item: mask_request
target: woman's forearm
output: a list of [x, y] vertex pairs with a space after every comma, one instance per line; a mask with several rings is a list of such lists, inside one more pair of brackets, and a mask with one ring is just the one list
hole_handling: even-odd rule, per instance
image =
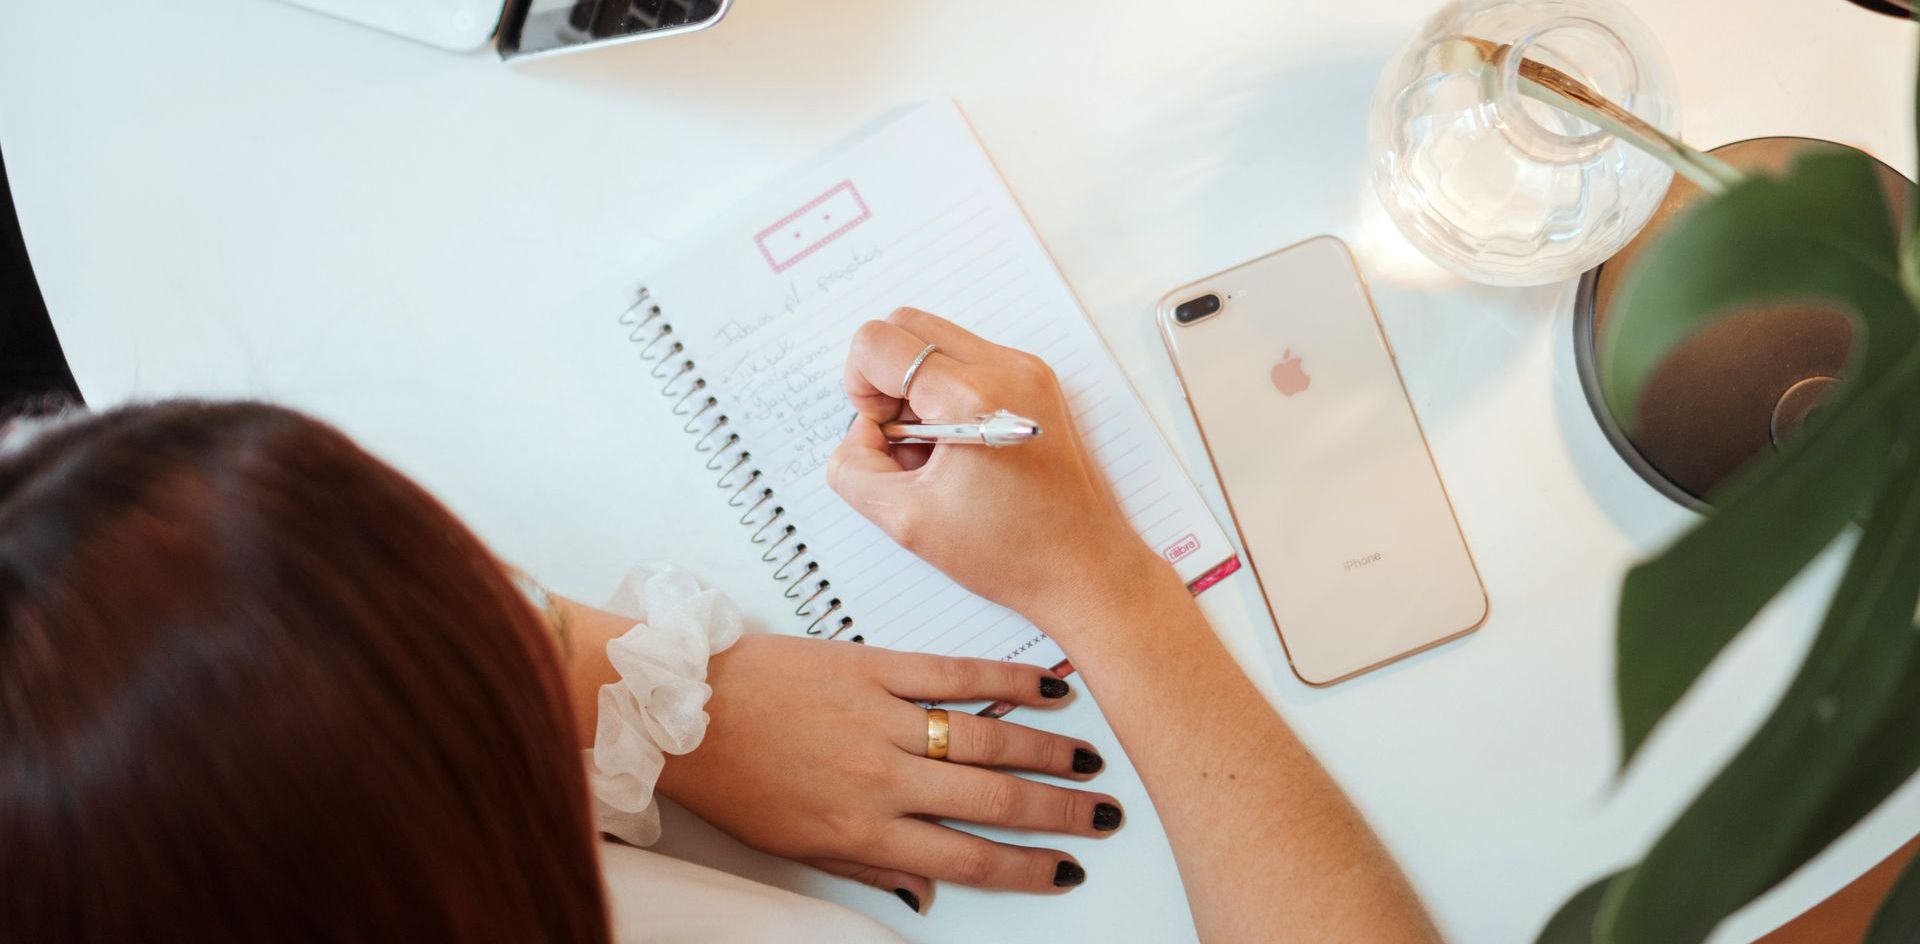
[[1172, 570], [1145, 553], [1130, 586], [1101, 591], [1103, 602], [1062, 608], [1056, 616], [1041, 615], [1042, 627], [1063, 641], [1148, 789], [1172, 845], [1202, 941], [1427, 941], [1437, 937], [1415, 894], [1359, 813], [1239, 669]]

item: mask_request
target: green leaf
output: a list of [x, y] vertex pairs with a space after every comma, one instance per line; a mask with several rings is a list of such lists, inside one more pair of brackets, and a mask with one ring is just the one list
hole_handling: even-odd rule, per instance
[[1920, 944], [1920, 854], [1910, 859], [1875, 915], [1862, 944]]
[[[1797, 160], [1782, 177], [1756, 175], [1686, 213], [1656, 242], [1622, 292], [1604, 325], [1602, 383], [1608, 406], [1628, 429], [1637, 425], [1638, 396], [1664, 360], [1691, 336], [1739, 306], [1791, 298], [1833, 300], [1867, 319], [1886, 306], [1912, 312], [1902, 292], [1897, 305], [1884, 294], [1888, 285], [1898, 291], [1898, 247], [1875, 165], [1866, 155], [1836, 148], [1814, 151]], [[1856, 284], [1864, 270], [1875, 273], [1868, 286]]]
[[1607, 888], [1622, 873], [1617, 873], [1592, 883], [1568, 900], [1550, 919], [1536, 939], [1536, 944], [1593, 944], [1598, 941], [1596, 924], [1600, 906]]
[[1792, 454], [1745, 473], [1721, 494], [1719, 511], [1655, 558], [1630, 569], [1623, 584], [1618, 614], [1616, 687], [1622, 739], [1621, 766], [1630, 763], [1658, 723], [1724, 647], [1770, 599], [1850, 522], [1880, 475], [1872, 460], [1884, 441], [1878, 426], [1861, 421], [1844, 430], [1828, 429], [1816, 438], [1810, 430]]
[[[1608, 889], [1598, 918], [1603, 940], [1618, 943], [1703, 940], [1726, 915], [1744, 905], [1800, 865], [1808, 830], [1822, 823], [1852, 765], [1900, 696], [1920, 642], [1912, 623], [1920, 598], [1920, 441], [1909, 435], [1894, 446], [1892, 461], [1822, 628], [1800, 670], [1768, 721], [1664, 834], [1637, 867]], [[1915, 357], [1894, 376], [1903, 396], [1920, 396]]]
[[1916, 232], [1913, 221], [1920, 220], [1920, 188], [1910, 187], [1907, 214], [1909, 224], [1901, 259], [1903, 284], [1914, 304], [1920, 307], [1920, 232]]
[[1773, 596], [1841, 531], [1871, 495], [1887, 436], [1886, 423], [1857, 409], [1868, 391], [1914, 343], [1920, 323], [1897, 278], [1892, 227], [1873, 165], [1852, 152], [1823, 152], [1801, 159], [1784, 178], [1753, 178], [1684, 215], [1654, 247], [1608, 319], [1610, 359], [1601, 366], [1613, 403], [1638, 390], [1669, 351], [1732, 307], [1788, 297], [1826, 299], [1853, 312], [1860, 343], [1846, 380], [1780, 457], [1747, 468], [1714, 497], [1719, 511], [1654, 559], [1628, 572], [1619, 613], [1617, 687], [1625, 765], [1706, 666]]
[[[1920, 308], [1920, 187], [1908, 187], [1905, 239], [1901, 260], [1903, 280], [1910, 299], [1916, 308]], [[1916, 73], [1915, 116], [1916, 143], [1920, 145], [1920, 73]], [[1916, 4], [1912, 12], [1915, 21], [1920, 22], [1920, 4]]]
[[1817, 815], [1800, 834], [1788, 858], [1796, 864], [1811, 859], [1908, 780], [1920, 766], [1920, 713], [1920, 654], [1908, 661], [1903, 677], [1883, 715], [1848, 764], [1846, 770]]

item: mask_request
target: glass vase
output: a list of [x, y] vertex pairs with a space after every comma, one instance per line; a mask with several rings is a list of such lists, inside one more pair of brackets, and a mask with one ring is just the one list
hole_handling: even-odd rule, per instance
[[1679, 116], [1670, 64], [1644, 24], [1612, 0], [1461, 0], [1444, 6], [1389, 62], [1375, 91], [1369, 128], [1371, 174], [1375, 191], [1392, 219], [1411, 242], [1443, 267], [1475, 282], [1514, 286], [1550, 283], [1581, 274], [1620, 250], [1646, 224], [1667, 190], [1673, 172], [1666, 164], [1571, 111], [1540, 99], [1540, 68], [1556, 70], [1667, 134], [1679, 137]]

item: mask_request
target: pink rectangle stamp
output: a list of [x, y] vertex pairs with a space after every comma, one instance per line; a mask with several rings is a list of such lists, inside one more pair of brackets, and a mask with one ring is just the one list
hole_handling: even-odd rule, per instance
[[1199, 549], [1200, 543], [1195, 534], [1189, 533], [1171, 543], [1162, 549], [1163, 555], [1171, 562], [1177, 562]]
[[1238, 571], [1240, 567], [1240, 559], [1236, 556], [1229, 558], [1189, 583], [1188, 588], [1191, 593], [1196, 595], [1219, 583], [1228, 576]]
[[872, 213], [851, 180], [843, 180], [784, 218], [760, 231], [753, 237], [765, 260], [776, 274], [782, 272], [803, 260], [870, 218]]

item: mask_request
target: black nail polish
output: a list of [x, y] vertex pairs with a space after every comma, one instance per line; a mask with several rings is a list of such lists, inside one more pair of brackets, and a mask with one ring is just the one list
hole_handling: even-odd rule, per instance
[[1040, 694], [1044, 697], [1050, 699], [1062, 698], [1069, 694], [1071, 690], [1069, 685], [1063, 680], [1049, 676], [1041, 679], [1039, 685]]
[[1074, 887], [1083, 883], [1086, 876], [1084, 869], [1078, 864], [1069, 860], [1062, 860], [1057, 864], [1053, 879], [1053, 886], [1058, 887]]
[[920, 912], [921, 904], [919, 897], [911, 891], [905, 888], [896, 888], [893, 893], [913, 911], [917, 914]]
[[1104, 761], [1096, 752], [1083, 748], [1076, 748], [1073, 755], [1072, 764], [1073, 771], [1080, 774], [1091, 774], [1096, 773], [1104, 768]]
[[1092, 824], [1094, 829], [1100, 831], [1111, 831], [1116, 829], [1121, 825], [1123, 818], [1122, 810], [1114, 804], [1103, 803], [1097, 803], [1093, 811]]

